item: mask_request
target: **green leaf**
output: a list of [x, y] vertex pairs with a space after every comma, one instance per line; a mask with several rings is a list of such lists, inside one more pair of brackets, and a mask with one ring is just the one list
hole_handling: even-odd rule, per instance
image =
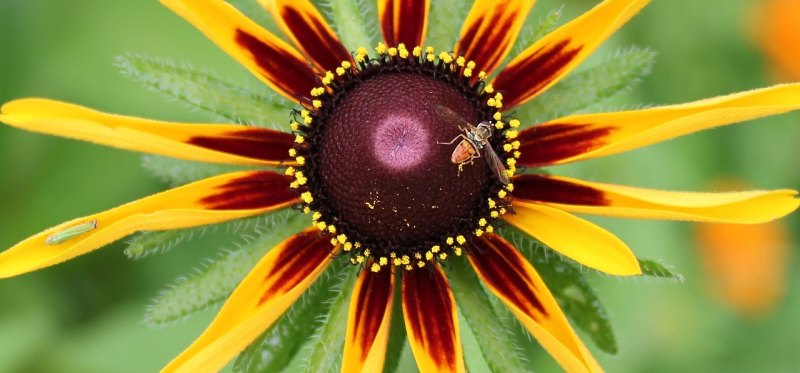
[[671, 280], [677, 282], [683, 282], [683, 275], [675, 272], [663, 264], [653, 260], [645, 259], [639, 259], [639, 263], [642, 270], [644, 276], [654, 277], [664, 279]]
[[254, 233], [257, 238], [244, 244], [240, 244], [238, 249], [226, 252], [218, 258], [209, 261], [193, 274], [181, 278], [159, 294], [151, 303], [146, 310], [144, 319], [145, 323], [151, 326], [158, 326], [182, 319], [196, 312], [219, 304], [229, 295], [252, 268], [269, 250], [290, 236], [306, 227], [309, 223], [305, 217], [292, 211], [282, 213], [293, 213], [286, 219], [275, 218], [271, 227], [263, 226], [266, 231], [259, 230]]
[[524, 127], [561, 117], [566, 115], [585, 110], [605, 100], [630, 89], [651, 71], [656, 55], [652, 50], [638, 47], [631, 47], [614, 53], [595, 65], [572, 74], [559, 83], [549, 89], [539, 97], [518, 108], [514, 116], [522, 122]]
[[461, 29], [470, 9], [471, 2], [462, 0], [439, 0], [434, 2], [430, 9], [429, 19], [426, 38], [424, 42], [427, 46], [432, 46], [438, 50], [443, 50], [448, 51], [453, 49], [460, 35]]
[[320, 326], [315, 332], [307, 346], [309, 347], [303, 371], [308, 372], [339, 372], [341, 368], [341, 363], [349, 309], [349, 303], [358, 272], [355, 268], [349, 267], [339, 278], [334, 291], [337, 295], [331, 302], [329, 312], [321, 319]]
[[257, 168], [253, 167], [238, 166], [190, 161], [161, 156], [147, 154], [142, 156], [142, 165], [144, 169], [163, 182], [173, 187], [183, 185], [192, 182], [226, 173], [247, 170], [253, 170]]
[[552, 31], [562, 15], [563, 6], [558, 8], [551, 10], [544, 18], [540, 18], [538, 22], [533, 22], [531, 19], [536, 12], [535, 11], [530, 14], [521, 31], [507, 59], [508, 62], [520, 54], [534, 43]]
[[524, 233], [509, 228], [504, 230], [503, 234], [530, 262], [535, 268], [546, 284], [564, 312], [575, 324], [579, 328], [585, 332], [601, 350], [614, 355], [619, 351], [609, 318], [605, 310], [597, 296], [582, 274], [580, 267], [572, 262], [565, 260], [558, 254]]
[[258, 94], [215, 78], [210, 72], [195, 69], [185, 62], [178, 63], [165, 59], [157, 59], [133, 54], [116, 57], [116, 64], [124, 75], [141, 82], [150, 89], [164, 93], [169, 97], [179, 99], [194, 107], [216, 114], [228, 120], [263, 127], [278, 129], [288, 128], [290, 112], [292, 105], [279, 95], [266, 89]]
[[271, 327], [245, 349], [234, 362], [233, 372], [280, 372], [290, 363], [292, 359], [315, 330], [321, 326], [320, 322], [321, 316], [328, 312], [331, 302], [338, 294], [332, 290], [344, 271], [353, 269], [349, 266], [342, 266], [338, 262], [328, 267], [320, 277]]
[[393, 373], [397, 371], [403, 351], [406, 345], [407, 337], [402, 308], [402, 303], [401, 282], [396, 280], [395, 285], [391, 323], [385, 363], [383, 373]]
[[479, 279], [465, 258], [451, 259], [448, 268], [448, 275], [459, 309], [466, 320], [468, 325], [478, 340], [480, 348], [486, 361], [492, 372], [523, 372], [528, 371], [524, 357], [520, 352], [519, 347], [509, 333], [501, 318], [496, 312], [488, 296], [482, 287]]
[[369, 50], [376, 45], [372, 41], [372, 36], [366, 25], [370, 22], [371, 15], [362, 13], [362, 4], [352, 0], [328, 0], [326, 5], [321, 5], [320, 9], [327, 14], [332, 21], [332, 25], [344, 46], [349, 50], [352, 51], [359, 47], [363, 47]]
[[360, 11], [363, 16], [363, 26], [371, 43], [369, 46], [363, 46], [369, 49], [370, 46], [376, 46], [378, 43], [383, 41], [383, 36], [380, 30], [377, 9], [377, 1], [373, 0], [354, 0]]
[[251, 236], [265, 232], [286, 221], [293, 212], [284, 211], [247, 218], [239, 219], [223, 223], [192, 228], [161, 231], [153, 231], [141, 232], [130, 239], [124, 253], [128, 258], [135, 260], [166, 252], [179, 245], [187, 243], [207, 235], [222, 234], [234, 236], [246, 235]]
[[226, 1], [235, 7], [249, 18], [279, 37], [283, 35], [282, 34], [268, 11], [255, 0], [228, 0]]

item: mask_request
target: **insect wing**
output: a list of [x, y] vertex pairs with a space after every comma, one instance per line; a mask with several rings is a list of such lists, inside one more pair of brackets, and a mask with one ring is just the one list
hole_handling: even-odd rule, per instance
[[468, 121], [461, 115], [457, 113], [450, 108], [440, 104], [437, 108], [437, 114], [446, 122], [457, 126], [460, 128], [465, 128], [474, 131], [476, 127]]
[[504, 184], [509, 184], [510, 180], [505, 167], [501, 160], [492, 147], [491, 144], [488, 143], [484, 145], [486, 159], [488, 164], [491, 169], [500, 180]]
[[64, 242], [74, 237], [88, 232], [93, 230], [97, 228], [97, 220], [81, 223], [53, 234], [47, 237], [45, 241], [45, 245], [56, 245]]

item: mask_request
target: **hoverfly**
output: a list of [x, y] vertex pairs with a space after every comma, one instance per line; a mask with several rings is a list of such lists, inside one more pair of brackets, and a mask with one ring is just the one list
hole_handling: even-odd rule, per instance
[[450, 145], [461, 139], [451, 155], [452, 163], [457, 164], [461, 173], [464, 165], [472, 164], [474, 160], [481, 157], [480, 151], [484, 150], [486, 161], [492, 171], [503, 184], [509, 184], [510, 180], [503, 163], [490, 144], [489, 140], [493, 134], [494, 127], [488, 122], [485, 121], [474, 125], [448, 107], [442, 106], [438, 106], [438, 114], [449, 123], [457, 125], [460, 130], [464, 132], [449, 142], [438, 142], [439, 144]]

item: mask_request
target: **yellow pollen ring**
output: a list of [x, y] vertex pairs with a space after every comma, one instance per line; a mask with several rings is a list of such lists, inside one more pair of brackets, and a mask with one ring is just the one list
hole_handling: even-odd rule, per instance
[[[322, 86], [312, 88], [310, 92], [312, 99], [310, 108], [299, 111], [302, 123], [294, 121], [290, 123], [292, 130], [297, 133], [295, 139], [296, 146], [289, 151], [289, 155], [296, 160], [297, 166], [286, 168], [285, 174], [293, 177], [292, 188], [299, 189], [303, 212], [311, 215], [313, 225], [321, 231], [331, 235], [331, 244], [339, 247], [350, 255], [349, 261], [353, 264], [364, 266], [371, 271], [378, 272], [384, 267], [401, 268], [407, 270], [425, 267], [427, 262], [446, 260], [450, 255], [461, 256], [470, 236], [479, 237], [494, 230], [490, 219], [496, 219], [507, 212], [493, 198], [488, 198], [489, 214], [484, 218], [479, 219], [467, 234], [444, 238], [440, 245], [433, 245], [426, 251], [415, 251], [402, 253], [379, 251], [373, 255], [369, 248], [364, 248], [360, 242], [351, 242], [346, 234], [324, 220], [323, 213], [312, 208], [315, 201], [311, 191], [301, 188], [309, 184], [309, 179], [303, 171], [306, 159], [307, 140], [304, 133], [326, 103], [326, 99], [334, 95], [338, 86], [333, 85], [336, 81], [349, 79], [350, 74], [355, 75], [371, 63], [368, 48], [359, 47], [354, 54], [355, 67], [351, 61], [342, 61], [340, 66], [324, 73], [321, 77]], [[422, 63], [440, 63], [436, 67], [447, 66], [455, 74], [460, 74], [467, 78], [473, 77], [476, 73], [479, 80], [486, 79], [487, 73], [477, 70], [475, 62], [447, 51], [437, 51], [432, 47], [415, 46], [409, 50], [402, 42], [394, 47], [379, 42], [374, 49], [384, 62], [388, 55], [392, 60], [413, 58]], [[492, 85], [487, 83], [471, 83], [479, 85], [486, 105], [495, 108], [492, 117], [496, 130], [504, 130], [502, 136], [513, 140], [519, 133], [515, 130], [521, 126], [519, 120], [513, 119], [503, 122], [502, 106], [503, 94], [495, 91]], [[505, 142], [502, 146], [509, 175], [513, 175], [519, 153], [520, 141]], [[509, 184], [497, 192], [496, 198], [502, 201], [514, 187]]]

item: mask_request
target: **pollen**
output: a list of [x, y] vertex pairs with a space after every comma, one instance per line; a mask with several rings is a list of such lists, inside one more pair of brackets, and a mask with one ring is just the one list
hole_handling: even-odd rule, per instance
[[461, 245], [462, 245], [466, 242], [466, 238], [464, 236], [460, 235], [458, 237], [457, 235], [456, 241]]
[[381, 266], [377, 263], [373, 263], [371, 266], [371, 271], [374, 272], [379, 272], [381, 268]]
[[375, 51], [379, 54], [385, 54], [387, 49], [386, 45], [385, 45], [382, 43], [378, 43], [377, 48], [376, 46]]
[[304, 202], [309, 204], [313, 202], [314, 199], [313, 198], [310, 192], [304, 192], [301, 194], [301, 198]]
[[388, 258], [384, 257], [380, 257], [379, 262], [380, 265], [382, 266], [386, 266], [388, 263]]
[[304, 137], [300, 135], [296, 135], [295, 139], [295, 143], [302, 144], [305, 140], [305, 138]]
[[357, 62], [364, 62], [366, 57], [368, 53], [367, 49], [363, 47], [359, 47], [356, 52], [356, 56], [355, 58]]
[[401, 43], [398, 47], [398, 53], [400, 57], [405, 59], [409, 57], [409, 52], [406, 48], [404, 44]]

